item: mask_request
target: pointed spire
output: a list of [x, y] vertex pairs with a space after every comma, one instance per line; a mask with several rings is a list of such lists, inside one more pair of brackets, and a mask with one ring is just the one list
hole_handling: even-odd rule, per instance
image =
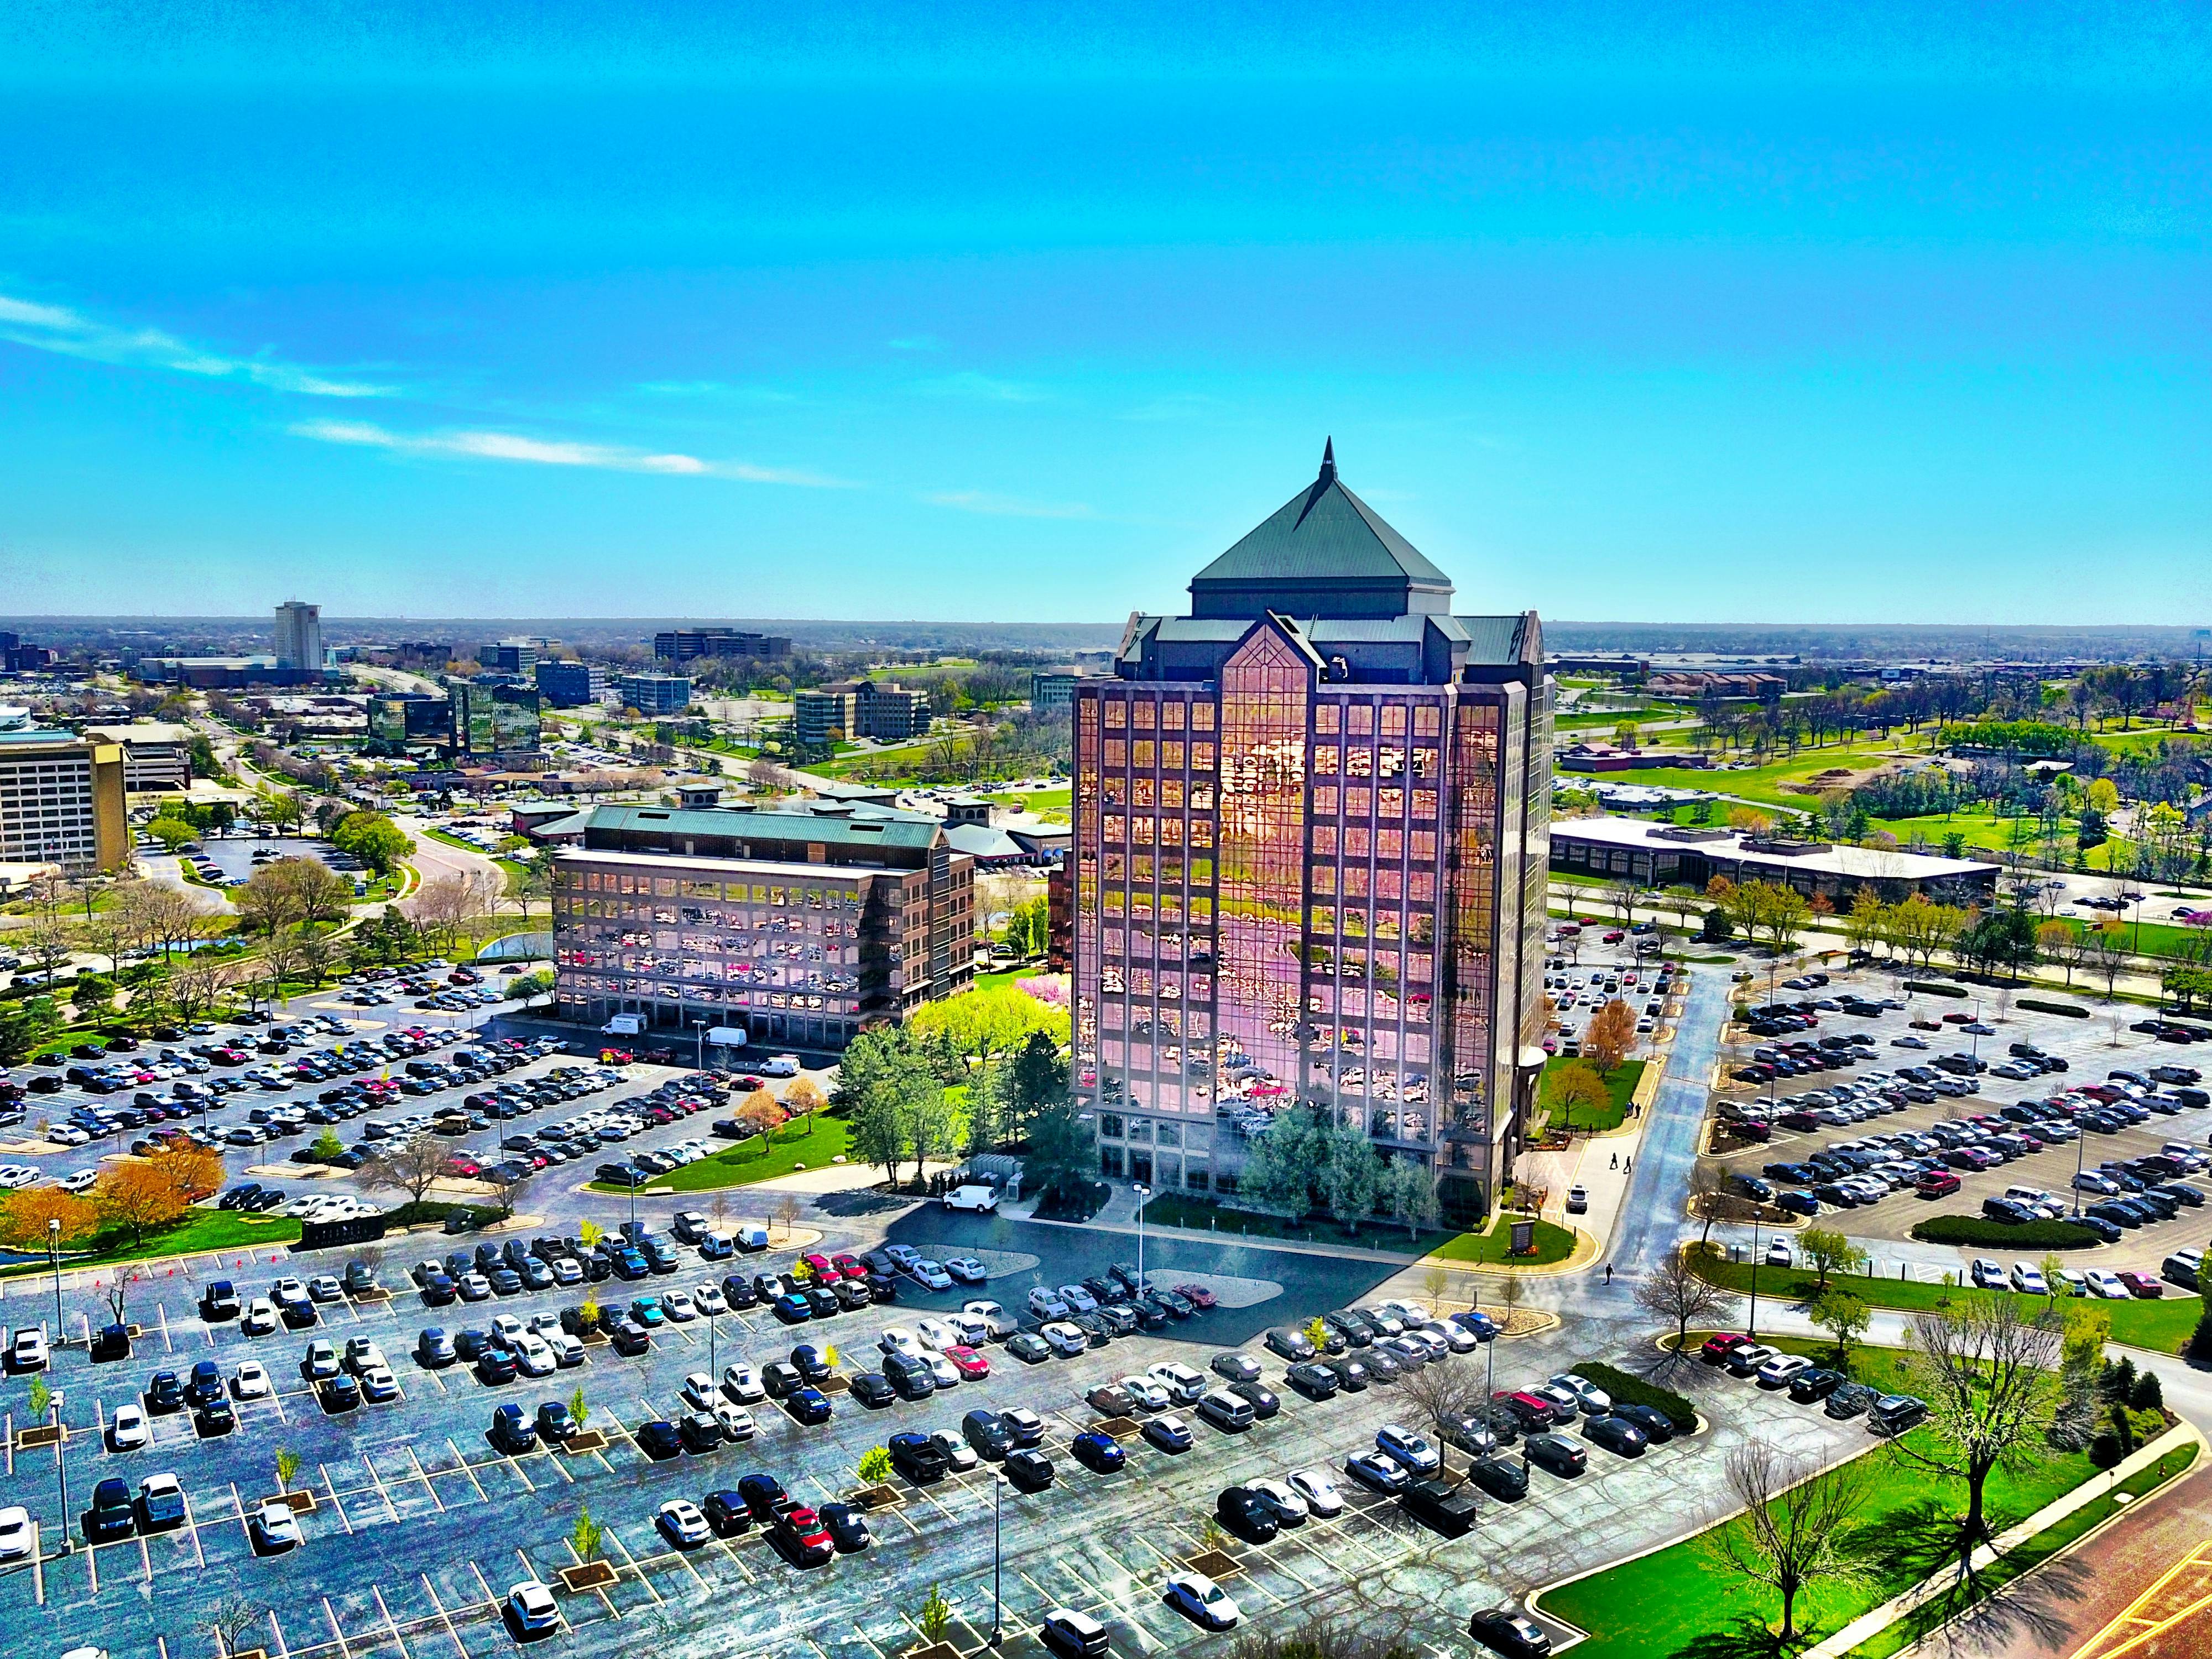
[[1318, 479], [1319, 484], [1325, 486], [1335, 481], [1337, 475], [1337, 468], [1334, 459], [1333, 437], [1325, 437], [1325, 445]]

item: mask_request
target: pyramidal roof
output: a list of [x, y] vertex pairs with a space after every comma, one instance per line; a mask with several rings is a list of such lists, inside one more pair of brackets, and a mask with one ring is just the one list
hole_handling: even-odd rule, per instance
[[1450, 611], [1451, 580], [1340, 481], [1331, 440], [1327, 441], [1317, 478], [1200, 572], [1190, 583], [1194, 617], [1256, 617], [1269, 608], [1292, 616], [1381, 617]]

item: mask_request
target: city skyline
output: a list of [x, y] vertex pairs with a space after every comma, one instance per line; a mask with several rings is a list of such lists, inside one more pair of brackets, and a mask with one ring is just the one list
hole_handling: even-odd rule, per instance
[[2204, 613], [2206, 489], [2202, 32], [2048, 10], [1662, 27], [1604, 6], [1444, 29], [1413, 7], [1176, 28], [1132, 8], [1022, 33], [957, 11], [925, 38], [885, 13], [758, 32], [684, 8], [615, 44], [587, 25], [438, 33], [404, 8], [344, 38], [183, 7], [159, 28], [121, 16], [70, 34], [33, 18], [9, 24], [0, 308], [0, 584], [26, 612], [259, 612], [297, 588], [332, 615], [579, 614], [1089, 621], [1172, 603], [1182, 574], [1267, 509], [1269, 484], [1333, 436], [1376, 503], [1474, 592], [1506, 592], [1554, 617], [2092, 623]]

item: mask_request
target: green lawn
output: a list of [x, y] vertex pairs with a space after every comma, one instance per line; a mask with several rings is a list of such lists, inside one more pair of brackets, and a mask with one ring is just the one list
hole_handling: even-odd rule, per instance
[[[2155, 1300], [2099, 1301], [2094, 1305], [2110, 1317], [2112, 1341], [2172, 1354], [2192, 1331], [2204, 1307], [2198, 1297], [2170, 1295]], [[1870, 1306], [1907, 1310], [1930, 1310], [1943, 1300], [1982, 1296], [2015, 1296], [2012, 1291], [1986, 1291], [1883, 1278], [1830, 1274], [1829, 1283], [1858, 1296]], [[1816, 1275], [1804, 1270], [1760, 1267], [1756, 1273], [1760, 1298], [1808, 1305], [1815, 1294]], [[1752, 1264], [1720, 1261], [1708, 1257], [1700, 1260], [1699, 1274], [1741, 1293], [1749, 1292], [1753, 1273]], [[2043, 1297], [2021, 1297], [2039, 1309], [2046, 1304]]]
[[1664, 767], [1634, 773], [1636, 783], [1714, 792], [1797, 812], [1818, 810], [1817, 797], [1792, 792], [1784, 787], [1832, 769], [1866, 769], [1881, 763], [1898, 751], [1922, 747], [1901, 732], [1887, 743], [1875, 741], [1801, 750], [1796, 757], [1739, 770]]
[[1409, 1237], [1404, 1226], [1377, 1220], [1352, 1231], [1328, 1218], [1313, 1218], [1294, 1224], [1279, 1216], [1237, 1208], [1174, 1192], [1162, 1192], [1147, 1201], [1141, 1213], [1149, 1226], [1190, 1229], [1224, 1236], [1246, 1236], [1345, 1245], [1419, 1255], [1453, 1240], [1450, 1233], [1433, 1229]]
[[[1512, 1215], [1501, 1215], [1490, 1232], [1462, 1232], [1428, 1253], [1437, 1258], [1475, 1265], [1506, 1265], [1511, 1238]], [[1571, 1230], [1539, 1218], [1534, 1225], [1534, 1255], [1511, 1259], [1516, 1266], [1540, 1266], [1564, 1261], [1574, 1249], [1575, 1237]]]
[[[799, 1119], [786, 1124], [763, 1139], [758, 1136], [655, 1178], [641, 1193], [698, 1192], [755, 1183], [790, 1173], [800, 1163], [813, 1170], [830, 1165], [837, 1156], [848, 1153], [849, 1127], [843, 1119], [818, 1113], [809, 1125]], [[629, 1188], [593, 1181], [590, 1191], [625, 1194]]]
[[[126, 1235], [95, 1240], [88, 1251], [64, 1257], [64, 1267], [72, 1271], [106, 1264], [290, 1243], [300, 1237], [302, 1225], [296, 1218], [246, 1217], [234, 1212], [195, 1207], [173, 1227], [149, 1235], [142, 1244], [134, 1244]], [[45, 1261], [0, 1267], [0, 1276], [16, 1276], [50, 1272]]]
[[1547, 1063], [1542, 1079], [1539, 1104], [1552, 1110], [1559, 1127], [1604, 1132], [1618, 1127], [1625, 1120], [1629, 1099], [1642, 1076], [1646, 1062], [1638, 1060], [1625, 1061], [1604, 1079], [1608, 1093], [1607, 1105], [1601, 1109], [1578, 1108], [1570, 1122], [1554, 1101], [1554, 1085], [1564, 1066], [1573, 1062], [1555, 1058]]
[[[1778, 1614], [1778, 1600], [1763, 1588], [1747, 1583], [1714, 1557], [1709, 1532], [1548, 1593], [1542, 1599], [1544, 1610], [1592, 1632], [1575, 1651], [1584, 1659], [1646, 1659], [1677, 1653], [1701, 1638], [1727, 1632], [1740, 1618], [1771, 1621]], [[1953, 1514], [1963, 1508], [1964, 1486], [1894, 1456], [1870, 1440], [1872, 1493], [1859, 1532], [1869, 1544], [1872, 1577], [1862, 1585], [1837, 1588], [1832, 1581], [1817, 1581], [1799, 1596], [1799, 1622], [1830, 1632], [1919, 1581], [1926, 1564], [1893, 1546], [1897, 1538], [1915, 1532], [1928, 1513]], [[1986, 1488], [1986, 1511], [1993, 1528], [2001, 1531], [2096, 1474], [2085, 1454], [2057, 1455], [2021, 1472], [1993, 1474]], [[1893, 1387], [1899, 1377], [1897, 1350], [1864, 1349], [1855, 1357], [1854, 1374], [1878, 1389]], [[1826, 1345], [1783, 1340], [1774, 1346], [1825, 1355]], [[1924, 1425], [1905, 1437], [1907, 1444], [1933, 1445], [1932, 1431]]]

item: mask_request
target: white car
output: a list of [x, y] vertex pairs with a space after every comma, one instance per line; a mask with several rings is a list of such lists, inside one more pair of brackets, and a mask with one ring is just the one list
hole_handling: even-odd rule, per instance
[[267, 1398], [273, 1389], [271, 1380], [264, 1365], [253, 1359], [240, 1362], [234, 1374], [234, 1389], [237, 1398], [242, 1400]]
[[1207, 1631], [1225, 1631], [1236, 1626], [1242, 1615], [1236, 1603], [1218, 1584], [1205, 1575], [1189, 1571], [1171, 1576], [1167, 1582], [1164, 1600]]
[[2092, 1296], [2106, 1299], [2126, 1300], [2130, 1298], [2130, 1293], [2112, 1271], [2097, 1268], [2085, 1270], [2084, 1276]]
[[1573, 1373], [1553, 1374], [1547, 1380], [1552, 1386], [1564, 1389], [1574, 1396], [1577, 1405], [1587, 1414], [1601, 1414], [1610, 1411], [1613, 1403], [1610, 1395], [1578, 1374]]
[[1040, 1285], [1030, 1290], [1027, 1300], [1031, 1315], [1042, 1321], [1064, 1320], [1072, 1310], [1062, 1294]]
[[556, 1367], [556, 1362], [552, 1351], [541, 1338], [526, 1334], [517, 1343], [514, 1350], [518, 1369], [522, 1375], [534, 1377], [550, 1375]]
[[1206, 1391], [1206, 1384], [1203, 1376], [1193, 1369], [1176, 1362], [1164, 1362], [1150, 1366], [1145, 1375], [1169, 1395], [1175, 1402], [1185, 1404], [1193, 1403]]
[[939, 1352], [926, 1352], [923, 1358], [930, 1371], [937, 1389], [940, 1392], [957, 1387], [963, 1380], [962, 1373], [949, 1358]]
[[1019, 1328], [1018, 1322], [998, 1302], [988, 1299], [975, 1299], [963, 1304], [962, 1311], [982, 1320], [988, 1336], [992, 1340], [1003, 1340], [1016, 1334]]
[[1089, 1337], [1079, 1327], [1063, 1321], [1053, 1321], [1042, 1325], [1038, 1334], [1054, 1352], [1065, 1357], [1071, 1357], [1088, 1351]]
[[687, 1374], [681, 1387], [682, 1398], [696, 1410], [711, 1412], [720, 1397], [719, 1390], [708, 1373], [702, 1371]]
[[680, 1289], [666, 1292], [661, 1298], [664, 1313], [672, 1323], [691, 1322], [698, 1317], [697, 1310], [689, 1293]]
[[1760, 1387], [1773, 1389], [1784, 1388], [1801, 1373], [1813, 1367], [1811, 1360], [1803, 1355], [1781, 1353], [1759, 1366], [1756, 1379]]
[[552, 1350], [557, 1367], [565, 1369], [582, 1365], [586, 1357], [583, 1345], [579, 1339], [564, 1331], [556, 1330], [544, 1334], [542, 1340]]
[[549, 1586], [532, 1579], [511, 1586], [505, 1605], [508, 1619], [519, 1634], [528, 1635], [556, 1629], [561, 1622], [556, 1601]]
[[722, 1389], [732, 1400], [740, 1403], [753, 1403], [765, 1399], [765, 1391], [757, 1368], [749, 1363], [738, 1362], [728, 1365], [723, 1373]]
[[655, 1515], [656, 1525], [672, 1544], [679, 1548], [696, 1548], [704, 1544], [712, 1537], [711, 1529], [703, 1514], [696, 1504], [686, 1499], [672, 1499], [660, 1505]]
[[267, 1297], [256, 1297], [251, 1301], [241, 1317], [240, 1328], [243, 1334], [250, 1337], [272, 1334], [277, 1328], [278, 1317], [273, 1301]]
[[920, 1341], [926, 1348], [941, 1352], [945, 1348], [961, 1345], [960, 1334], [942, 1321], [933, 1317], [923, 1317], [917, 1320], [915, 1331]]
[[98, 1178], [98, 1172], [91, 1170], [79, 1170], [61, 1177], [55, 1183], [60, 1190], [72, 1194], [82, 1193], [94, 1185]]
[[923, 1259], [915, 1261], [908, 1269], [911, 1277], [926, 1288], [938, 1291], [953, 1289], [953, 1280], [941, 1263], [933, 1260]]
[[927, 1437], [945, 1453], [955, 1472], [966, 1472], [977, 1467], [979, 1455], [962, 1436], [949, 1429], [939, 1429]]
[[691, 1293], [699, 1314], [708, 1316], [718, 1316], [728, 1311], [726, 1300], [720, 1290], [712, 1285], [701, 1285]]
[[51, 1363], [46, 1335], [40, 1327], [23, 1327], [16, 1329], [8, 1356], [9, 1369], [17, 1371], [44, 1370]]
[[2025, 1294], [2048, 1296], [2049, 1285], [2043, 1273], [2038, 1267], [2024, 1261], [2015, 1263], [2011, 1270], [2010, 1279], [2014, 1290]]
[[720, 1425], [726, 1437], [732, 1442], [750, 1439], [757, 1431], [757, 1426], [749, 1412], [725, 1400], [717, 1399], [708, 1408]]
[[118, 1407], [109, 1426], [110, 1449], [118, 1452], [142, 1448], [149, 1443], [149, 1430], [145, 1411], [137, 1404], [125, 1404]]
[[28, 1510], [21, 1506], [0, 1507], [0, 1561], [20, 1559], [31, 1553], [34, 1534]]
[[1132, 1375], [1119, 1379], [1119, 1386], [1131, 1395], [1139, 1407], [1148, 1411], [1164, 1411], [1173, 1401], [1169, 1391], [1158, 1382], [1150, 1377]]
[[1345, 1505], [1341, 1493], [1327, 1470], [1315, 1468], [1294, 1471], [1287, 1478], [1287, 1485], [1303, 1499], [1312, 1516], [1326, 1519], [1339, 1514]]
[[1970, 1266], [1970, 1281], [1976, 1288], [2002, 1290], [2008, 1287], [2008, 1280], [2003, 1269], [1996, 1261], [1987, 1258], [1975, 1258]]
[[1260, 1496], [1273, 1511], [1279, 1524], [1288, 1527], [1300, 1526], [1308, 1518], [1309, 1511], [1303, 1499], [1284, 1482], [1268, 1477], [1248, 1482], [1248, 1488]]
[[273, 1553], [297, 1547], [303, 1540], [296, 1516], [289, 1503], [276, 1499], [265, 1500], [249, 1519], [249, 1528], [255, 1548], [262, 1553]]
[[878, 1348], [887, 1354], [895, 1353], [918, 1359], [925, 1357], [926, 1350], [913, 1331], [901, 1326], [884, 1328], [878, 1339]]

